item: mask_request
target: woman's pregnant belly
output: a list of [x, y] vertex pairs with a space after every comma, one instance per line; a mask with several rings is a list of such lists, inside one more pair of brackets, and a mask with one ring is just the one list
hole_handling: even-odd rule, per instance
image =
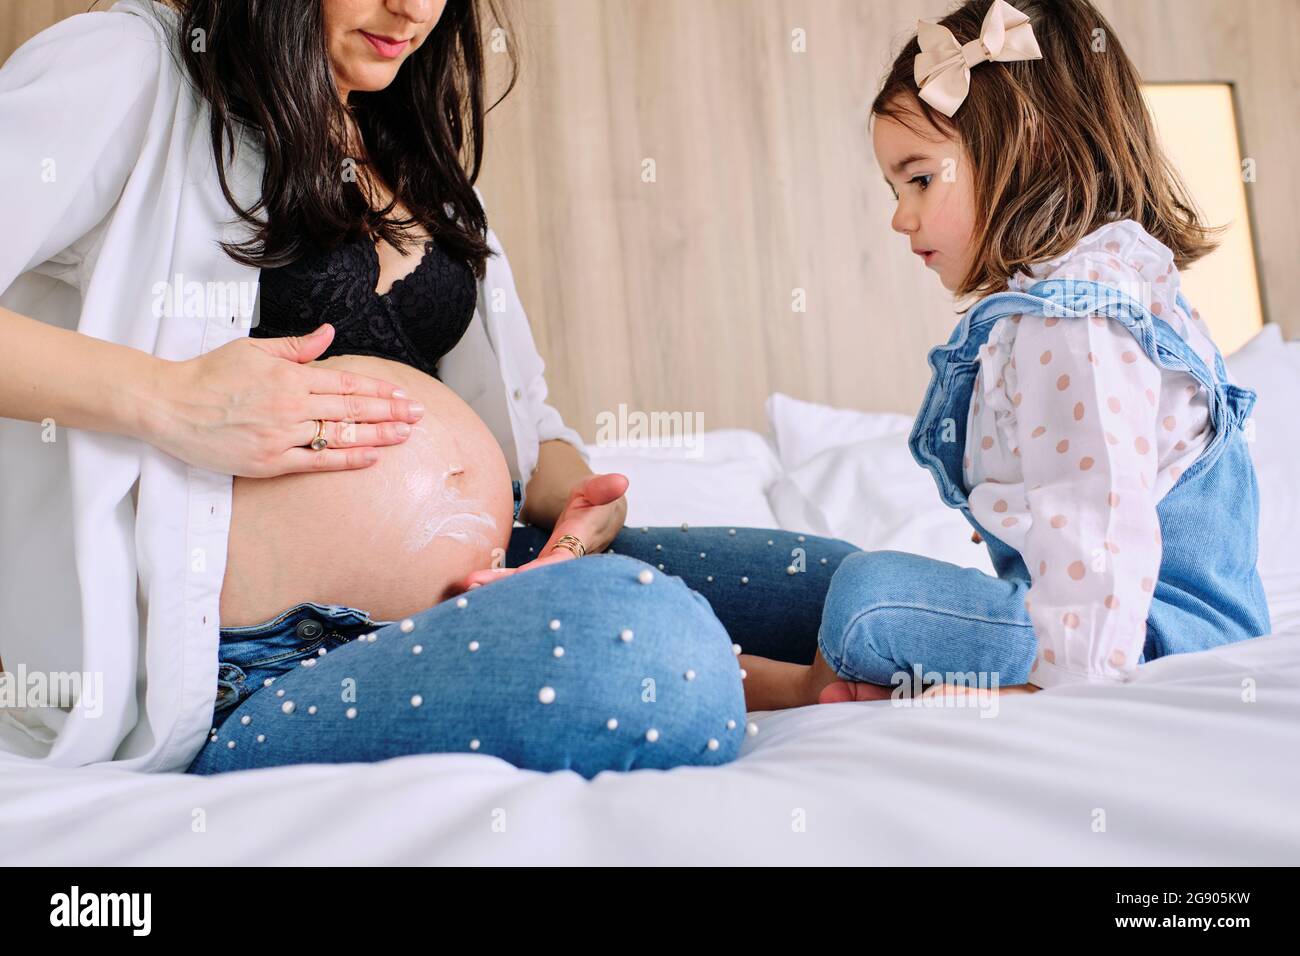
[[368, 468], [334, 472], [298, 473], [266, 479], [235, 477], [227, 563], [220, 603], [221, 627], [258, 624], [303, 601], [345, 605], [368, 611], [374, 620], [395, 620], [430, 607], [450, 596], [449, 586], [470, 572], [492, 566], [495, 555], [504, 555], [513, 523], [513, 491], [504, 455], [490, 431], [467, 404], [441, 382], [407, 365], [371, 356], [333, 356], [311, 364], [351, 370], [395, 383], [426, 408], [404, 444], [379, 447], [379, 460]]

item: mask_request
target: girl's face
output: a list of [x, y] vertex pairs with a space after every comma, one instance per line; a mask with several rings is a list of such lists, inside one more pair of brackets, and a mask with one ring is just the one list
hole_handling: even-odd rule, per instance
[[923, 138], [903, 124], [888, 116], [876, 116], [873, 131], [873, 145], [877, 161], [898, 203], [890, 225], [894, 230], [907, 236], [912, 250], [922, 255], [926, 266], [935, 270], [945, 288], [953, 292], [969, 270], [974, 221], [973, 180], [969, 162], [960, 144], [931, 127], [919, 112], [909, 109], [908, 123], [932, 130], [934, 138]]
[[326, 47], [341, 98], [345, 103], [351, 90], [376, 91], [386, 88], [393, 80], [402, 64], [433, 30], [445, 8], [446, 0], [321, 0]]

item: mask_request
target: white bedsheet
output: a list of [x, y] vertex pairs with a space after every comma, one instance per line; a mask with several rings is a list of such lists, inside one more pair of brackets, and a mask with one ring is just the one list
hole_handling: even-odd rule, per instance
[[[887, 702], [819, 706], [752, 716], [760, 729], [736, 762], [720, 768], [604, 774], [589, 782], [572, 773], [528, 773], [487, 755], [422, 755], [370, 764], [292, 766], [203, 777], [83, 770], [33, 769], [0, 774], [0, 864], [564, 864], [1062, 864], [1298, 864], [1300, 856], [1300, 592], [1299, 588], [1268, 592], [1276, 636], [1152, 662], [1124, 687], [1076, 686], [999, 699], [997, 717], [972, 708], [898, 708]], [[706, 459], [662, 470], [655, 480], [709, 481], [710, 460], [733, 471], [752, 454], [754, 489], [772, 486], [771, 451], [764, 439], [734, 435], [713, 443]], [[740, 524], [756, 503], [719, 499], [713, 523]], [[641, 498], [641, 522], [663, 523], [672, 494]]]
[[[760, 729], [737, 761], [722, 768], [602, 774], [589, 783], [571, 772], [543, 774], [518, 770], [493, 757], [474, 755], [414, 756], [373, 764], [295, 766], [204, 777], [68, 770], [24, 772], [0, 777], [0, 861], [9, 866], [52, 864], [808, 864], [823, 863], [900, 864], [1294, 864], [1300, 861], [1300, 765], [1300, 638], [1260, 638], [1215, 651], [1165, 658], [1144, 667], [1135, 683], [1116, 688], [1084, 685], [1001, 699], [996, 717], [974, 709], [898, 708], [887, 702], [819, 706], [754, 716]], [[1254, 682], [1255, 702], [1243, 702], [1243, 681]]]

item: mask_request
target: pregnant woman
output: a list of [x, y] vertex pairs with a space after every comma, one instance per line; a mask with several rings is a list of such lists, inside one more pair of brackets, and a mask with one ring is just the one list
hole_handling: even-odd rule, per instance
[[480, 752], [532, 769], [579, 771], [723, 763], [737, 757], [746, 728], [737, 642], [765, 657], [809, 663], [828, 581], [849, 545], [754, 529], [624, 529], [626, 478], [590, 473], [580, 439], [547, 403], [541, 363], [474, 183], [484, 143], [483, 11], [473, 0], [293, 0], [266, 6], [247, 0], [121, 0], [111, 10], [70, 18], [28, 42], [0, 73], [0, 156], [6, 188], [0, 211], [9, 231], [0, 258], [0, 346], [24, 359], [0, 383], [1, 446], [8, 475], [0, 505], [0, 609], [15, 631], [0, 634], [0, 653], [29, 670], [65, 670], [78, 652], [89, 686], [0, 716], [26, 737], [1, 753], [58, 763], [208, 773], [289, 763], [371, 761], [414, 753]]

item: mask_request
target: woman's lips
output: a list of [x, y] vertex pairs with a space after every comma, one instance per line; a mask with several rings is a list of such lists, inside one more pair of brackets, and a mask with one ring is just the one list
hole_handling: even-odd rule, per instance
[[362, 30], [362, 34], [370, 43], [379, 55], [390, 59], [399, 56], [407, 47], [409, 40], [400, 40], [396, 41], [390, 38], [381, 37], [370, 34]]
[[935, 250], [914, 250], [914, 252], [922, 257], [925, 264], [929, 264], [936, 253]]

